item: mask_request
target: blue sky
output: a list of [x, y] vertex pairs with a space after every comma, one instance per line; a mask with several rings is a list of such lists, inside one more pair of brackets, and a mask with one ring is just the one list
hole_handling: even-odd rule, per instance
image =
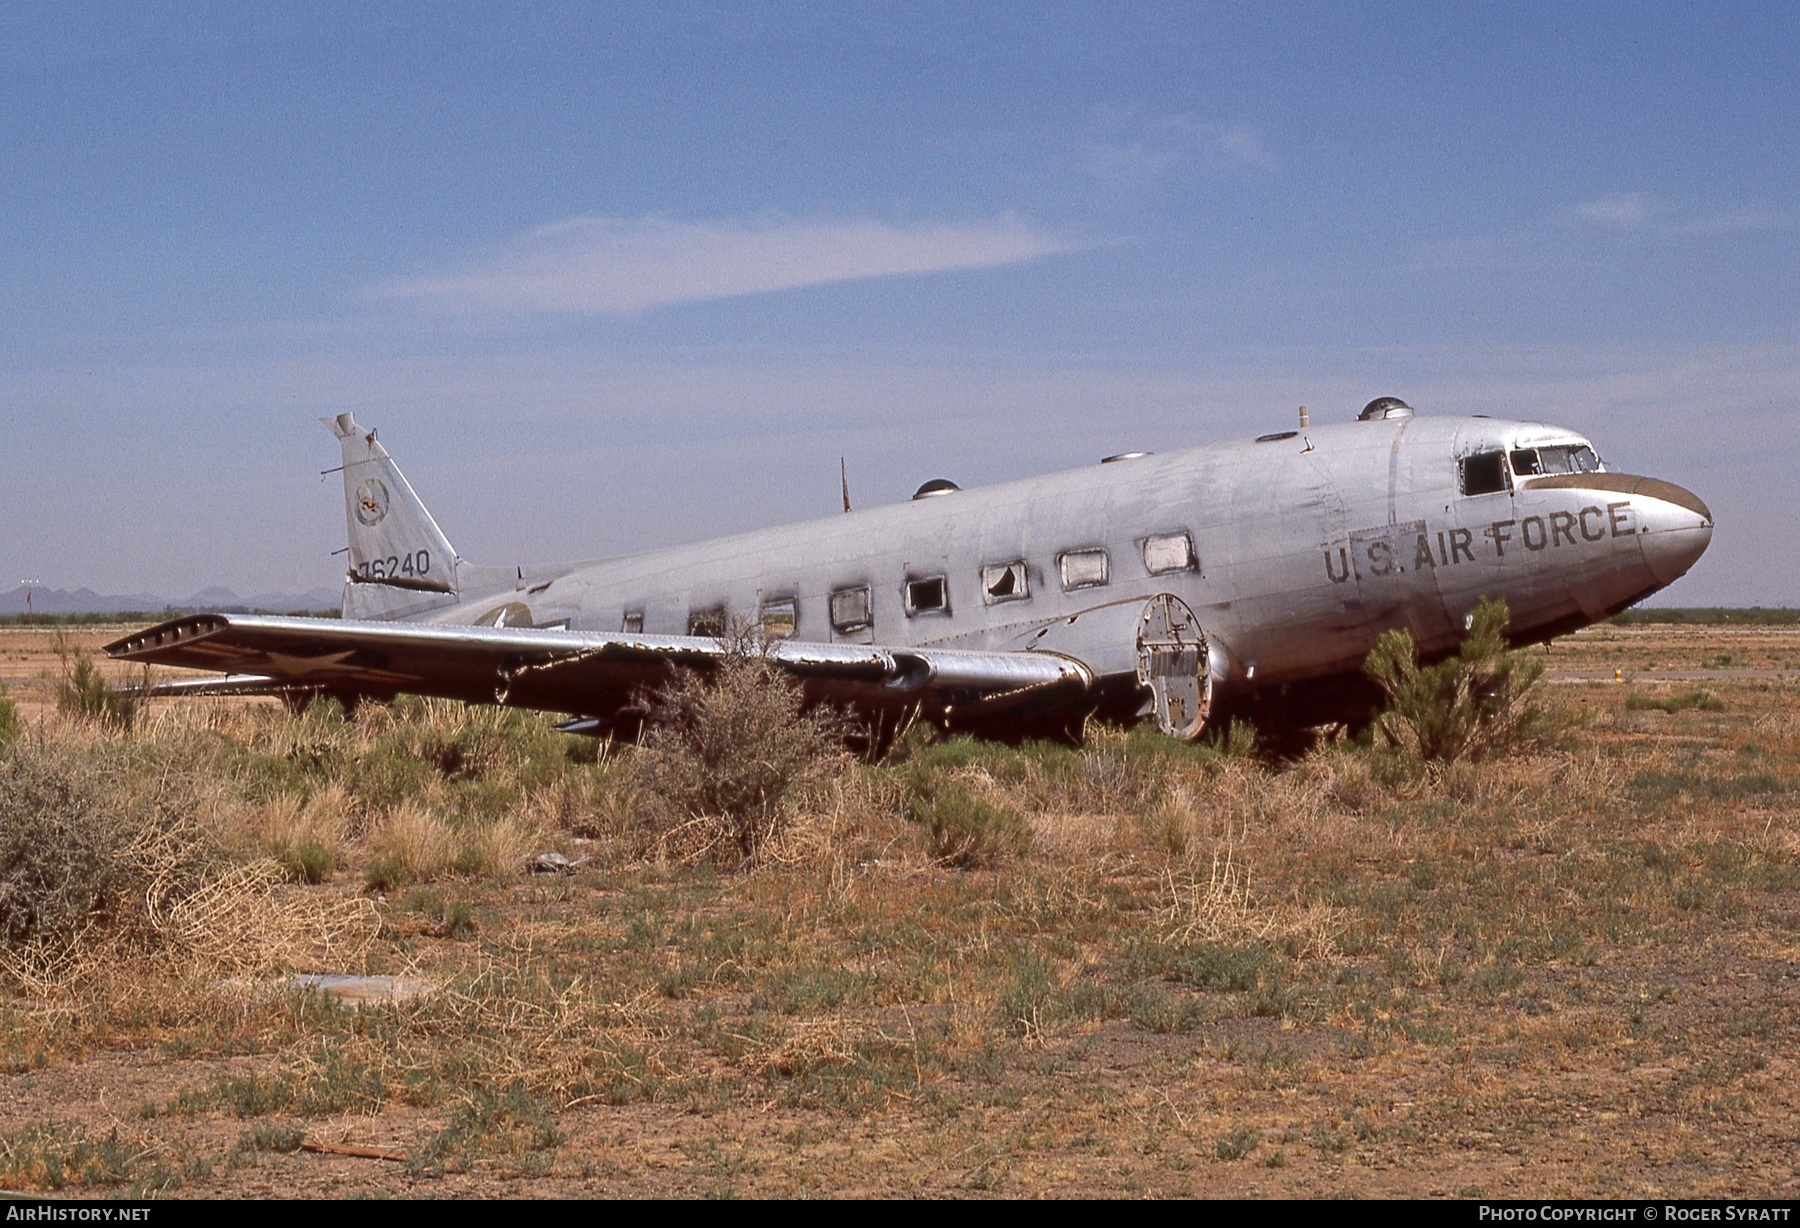
[[1286, 426], [1300, 403], [1330, 421], [1390, 392], [1428, 412], [1512, 414], [1587, 430], [1613, 465], [1683, 481], [1719, 514], [1714, 549], [1665, 601], [1800, 604], [1791, 430], [1800, 392], [1800, 10], [1785, 4], [964, 6], [13, 5], [0, 11], [0, 580], [180, 594], [215, 582], [245, 591], [331, 585], [343, 532], [331, 441], [314, 419], [348, 409], [377, 426], [464, 555], [488, 563], [594, 556], [832, 511], [841, 454], [860, 503], [901, 499], [925, 476], [972, 483]]

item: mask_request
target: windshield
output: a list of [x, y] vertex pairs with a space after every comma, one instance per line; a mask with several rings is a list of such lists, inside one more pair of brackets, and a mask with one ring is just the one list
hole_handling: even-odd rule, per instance
[[1512, 469], [1518, 476], [1598, 472], [1601, 466], [1597, 456], [1591, 446], [1570, 444], [1513, 450], [1510, 455]]

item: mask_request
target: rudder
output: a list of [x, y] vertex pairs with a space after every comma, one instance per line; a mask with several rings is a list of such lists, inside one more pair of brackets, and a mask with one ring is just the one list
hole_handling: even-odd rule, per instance
[[342, 603], [344, 618], [399, 619], [455, 604], [459, 598], [458, 570], [461, 562], [451, 544], [372, 430], [365, 430], [349, 412], [321, 420], [341, 442], [349, 558]]

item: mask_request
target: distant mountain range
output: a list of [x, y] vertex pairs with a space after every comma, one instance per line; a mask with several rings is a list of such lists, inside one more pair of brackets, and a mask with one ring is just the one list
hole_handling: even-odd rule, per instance
[[242, 596], [227, 588], [212, 586], [184, 598], [172, 599], [146, 593], [102, 595], [86, 587], [71, 591], [34, 586], [30, 589], [31, 601], [27, 606], [27, 588], [21, 585], [9, 593], [0, 594], [0, 616], [27, 614], [101, 614], [121, 612], [158, 612], [169, 610], [185, 612], [244, 611], [272, 613], [313, 612], [335, 612], [340, 606], [341, 594], [338, 588], [320, 588], [301, 593], [264, 593]]

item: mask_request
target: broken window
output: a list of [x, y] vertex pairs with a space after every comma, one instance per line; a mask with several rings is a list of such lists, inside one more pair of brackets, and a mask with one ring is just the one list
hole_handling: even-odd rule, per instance
[[834, 629], [841, 633], [857, 631], [868, 627], [871, 622], [870, 589], [866, 586], [837, 590], [831, 594], [829, 602], [830, 619]]
[[1509, 454], [1514, 475], [1527, 476], [1536, 475], [1542, 472], [1539, 453], [1536, 449], [1518, 449]]
[[948, 612], [949, 605], [946, 577], [938, 576], [907, 581], [904, 587], [906, 612], [909, 617], [923, 613]]
[[621, 627], [621, 633], [642, 633], [644, 625], [644, 614], [642, 610], [627, 610], [622, 614]]
[[1102, 548], [1064, 552], [1059, 558], [1062, 585], [1065, 590], [1071, 590], [1106, 585], [1109, 579], [1109, 560], [1107, 552]]
[[724, 605], [713, 605], [691, 609], [688, 621], [688, 634], [694, 636], [722, 637], [725, 633], [727, 623]]
[[1152, 575], [1195, 570], [1197, 562], [1191, 538], [1186, 532], [1148, 536], [1143, 542], [1143, 555], [1146, 571]]
[[785, 639], [793, 636], [797, 628], [797, 604], [794, 598], [787, 597], [763, 601], [760, 621], [763, 638], [767, 640]]
[[1502, 492], [1508, 490], [1508, 482], [1505, 452], [1493, 451], [1473, 454], [1464, 458], [1461, 463], [1461, 479], [1462, 493], [1466, 496], [1471, 496]]
[[1023, 560], [1007, 563], [988, 565], [981, 568], [981, 580], [984, 600], [988, 605], [1027, 598], [1030, 594], [1027, 570]]

